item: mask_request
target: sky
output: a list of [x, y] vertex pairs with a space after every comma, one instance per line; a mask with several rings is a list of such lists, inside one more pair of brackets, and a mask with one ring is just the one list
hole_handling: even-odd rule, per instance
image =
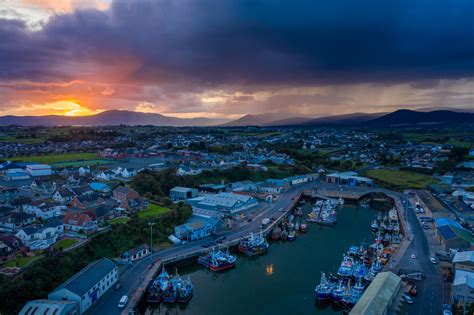
[[329, 1], [313, 0], [221, 0], [0, 0], [0, 115], [89, 115], [112, 109], [122, 109], [184, 117], [236, 118], [246, 114], [273, 113], [315, 117], [360, 112], [387, 112], [402, 108], [414, 109], [431, 108], [474, 109], [474, 1], [416, 0], [333, 0]]

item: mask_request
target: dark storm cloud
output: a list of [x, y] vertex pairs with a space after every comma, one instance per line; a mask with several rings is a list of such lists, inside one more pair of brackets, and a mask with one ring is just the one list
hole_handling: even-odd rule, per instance
[[454, 79], [474, 76], [474, 9], [472, 0], [446, 1], [336, 1], [281, 1], [271, 0], [225, 1], [205, 0], [195, 1], [175, 0], [141, 1], [115, 1], [108, 11], [88, 10], [76, 11], [71, 14], [53, 16], [41, 31], [31, 32], [20, 22], [0, 19], [0, 79], [26, 79], [42, 81], [76, 79], [89, 69], [82, 64], [94, 64], [97, 73], [104, 67], [120, 66], [124, 59], [134, 61], [134, 68], [127, 76], [130, 81], [209, 86], [224, 84], [242, 85], [253, 84], [306, 84], [310, 85], [370, 82], [381, 83], [423, 81], [422, 87], [439, 79]]

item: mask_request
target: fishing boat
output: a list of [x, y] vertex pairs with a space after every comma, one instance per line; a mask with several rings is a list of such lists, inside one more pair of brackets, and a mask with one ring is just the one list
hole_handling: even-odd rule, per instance
[[398, 217], [397, 210], [394, 208], [392, 208], [389, 212], [388, 216], [390, 221], [394, 222], [398, 222]]
[[276, 227], [272, 230], [271, 237], [272, 240], [279, 240], [281, 237], [282, 232], [281, 228], [277, 226], [278, 227]]
[[161, 300], [163, 291], [162, 289], [165, 285], [170, 279], [170, 277], [164, 267], [159, 275], [159, 276], [154, 279], [148, 291], [147, 295], [147, 299], [146, 299], [148, 303], [159, 303]]
[[294, 227], [295, 230], [298, 231], [300, 230], [300, 225], [299, 221], [297, 221]]
[[177, 294], [176, 293], [176, 287], [177, 283], [179, 280], [174, 277], [164, 284], [162, 298], [163, 303], [175, 303], [176, 301]]
[[184, 281], [182, 280], [178, 285], [176, 289], [177, 292], [176, 297], [176, 301], [179, 303], [188, 303], [191, 299], [193, 296], [193, 285], [191, 281], [189, 275], [188, 278]]
[[292, 241], [296, 240], [296, 232], [293, 230], [292, 229], [288, 235], [288, 241]]
[[320, 284], [316, 286], [315, 291], [316, 298], [318, 301], [329, 300], [335, 287], [335, 284], [330, 282], [326, 277], [325, 273], [321, 273], [321, 279]]
[[353, 276], [358, 279], [364, 278], [367, 274], [368, 273], [368, 269], [363, 262], [358, 262], [354, 264], [354, 269]]
[[300, 232], [303, 233], [307, 232], [307, 225], [306, 223], [302, 223], [300, 226]]
[[214, 250], [199, 257], [197, 261], [200, 264], [208, 268], [213, 271], [220, 271], [231, 268], [235, 265], [235, 262], [237, 258], [235, 255], [231, 255], [227, 250], [225, 251], [220, 250], [216, 252]]
[[261, 234], [255, 235], [251, 232], [250, 236], [241, 240], [238, 247], [238, 250], [248, 256], [252, 256], [262, 254], [267, 252], [269, 247], [269, 245], [267, 241]]
[[339, 205], [344, 205], [345, 202], [343, 198], [341, 197], [339, 197], [338, 202]]
[[338, 270], [338, 275], [344, 277], [348, 277], [352, 276], [354, 269], [353, 271], [353, 267], [354, 261], [353, 263], [353, 258], [347, 255], [344, 255], [343, 261], [342, 261], [340, 266]]
[[281, 239], [285, 241], [286, 240], [287, 240], [289, 235], [286, 229], [283, 229], [282, 233], [281, 234]]
[[376, 219], [374, 219], [371, 223], [370, 231], [371, 230], [373, 232], [377, 232], [379, 228], [379, 227], [378, 223]]
[[331, 298], [333, 302], [337, 304], [337, 303], [341, 302], [344, 295], [347, 289], [348, 288], [344, 285], [342, 280], [340, 280], [337, 286], [332, 290], [331, 294]]
[[362, 295], [365, 288], [364, 287], [361, 280], [359, 278], [359, 281], [343, 296], [342, 300], [342, 304], [347, 307], [351, 308], [358, 302]]

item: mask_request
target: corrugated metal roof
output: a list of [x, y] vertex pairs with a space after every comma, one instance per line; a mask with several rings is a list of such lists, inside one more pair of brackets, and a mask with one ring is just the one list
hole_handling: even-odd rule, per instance
[[391, 272], [381, 272], [376, 276], [349, 314], [354, 315], [364, 314], [371, 315], [381, 314], [390, 307], [390, 302], [397, 293], [401, 285], [401, 278]]
[[107, 258], [102, 258], [88, 265], [51, 292], [52, 293], [64, 288], [80, 296], [84, 295], [84, 294], [115, 268], [116, 264], [111, 260]]

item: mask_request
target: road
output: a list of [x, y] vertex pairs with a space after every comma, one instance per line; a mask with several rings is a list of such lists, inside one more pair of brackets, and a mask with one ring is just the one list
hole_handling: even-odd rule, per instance
[[[120, 314], [121, 310], [117, 306], [120, 299], [124, 294], [131, 296], [134, 291], [142, 285], [144, 285], [143, 280], [152, 262], [171, 258], [188, 254], [198, 250], [202, 249], [202, 245], [210, 242], [213, 238], [211, 238], [207, 238], [181, 245], [174, 246], [168, 249], [160, 251], [135, 263], [122, 272], [120, 276], [119, 281], [122, 285], [121, 289], [117, 290], [111, 289], [107, 292], [88, 310], [87, 314]], [[313, 188], [315, 183], [310, 183], [290, 188], [288, 191], [281, 194], [275, 202], [269, 203], [267, 207], [259, 213], [253, 221], [228, 231], [220, 233], [214, 239], [225, 235], [227, 241], [237, 240], [248, 235], [252, 232], [259, 232], [261, 223], [261, 218], [281, 215], [280, 208], [286, 209], [290, 206], [293, 197], [296, 197], [303, 190]]]
[[[431, 254], [427, 238], [421, 225], [420, 224], [412, 207], [408, 206], [409, 202], [408, 196], [400, 194], [400, 197], [404, 203], [407, 219], [413, 234], [413, 238], [411, 243], [397, 265], [395, 270], [404, 269], [408, 270], [421, 271], [425, 274], [426, 278], [416, 282], [417, 290], [417, 296], [413, 299], [414, 303], [410, 305], [405, 304], [403, 313], [408, 314], [441, 314], [444, 297], [444, 285], [438, 265], [432, 264], [430, 260]], [[411, 258], [412, 253], [416, 255], [416, 259]]]

